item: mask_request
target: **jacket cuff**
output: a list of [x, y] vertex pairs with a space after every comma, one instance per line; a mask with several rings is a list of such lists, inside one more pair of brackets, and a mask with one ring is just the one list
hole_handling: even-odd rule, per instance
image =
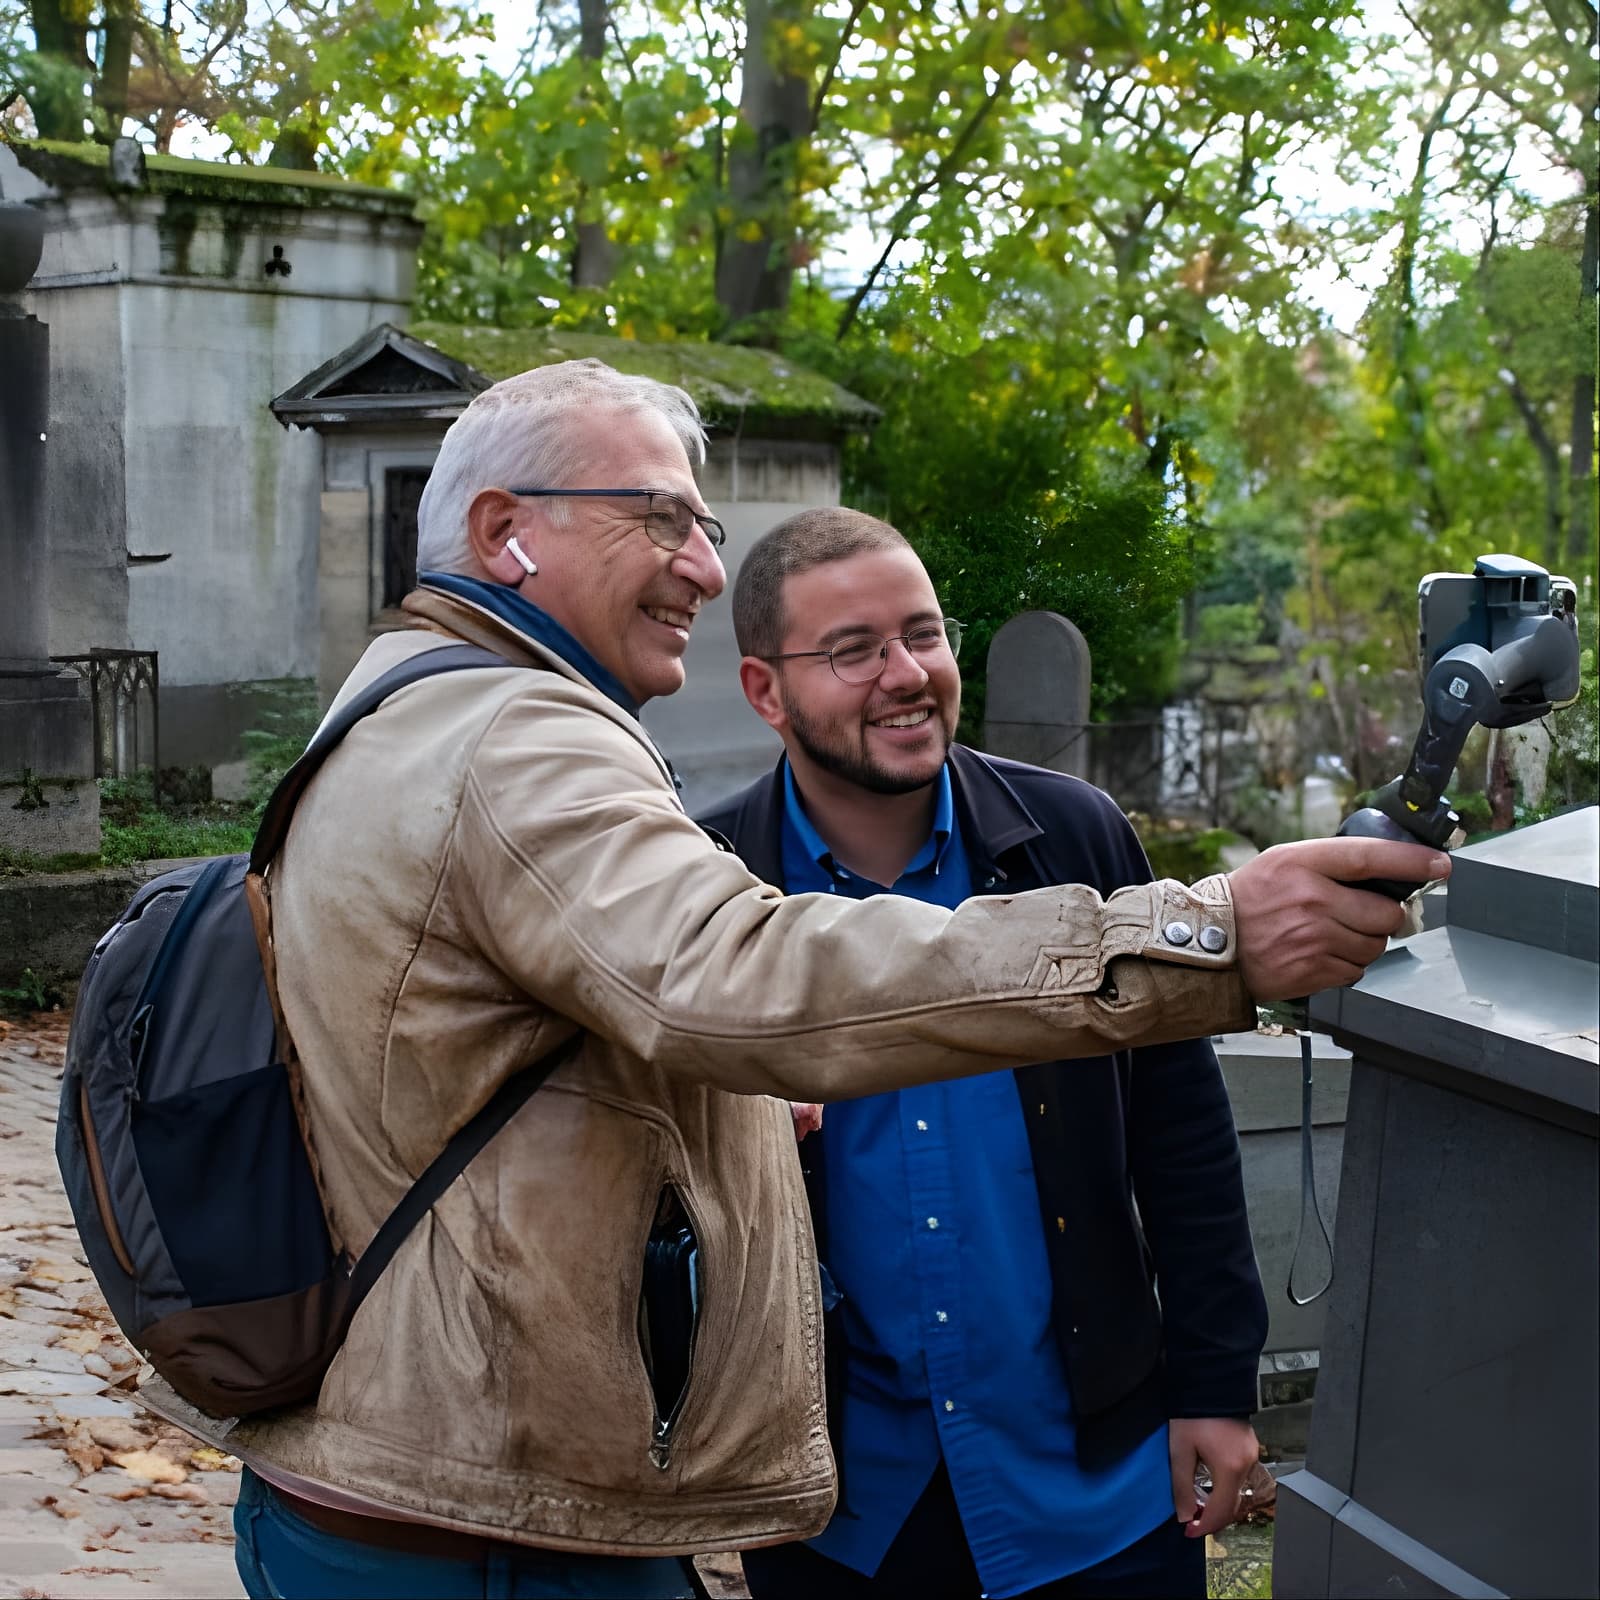
[[1220, 874], [1202, 879], [1190, 888], [1170, 879], [1116, 890], [1107, 900], [1102, 955], [1107, 963], [1121, 955], [1177, 965], [1225, 970], [1237, 965], [1237, 939], [1231, 890], [1226, 875]]

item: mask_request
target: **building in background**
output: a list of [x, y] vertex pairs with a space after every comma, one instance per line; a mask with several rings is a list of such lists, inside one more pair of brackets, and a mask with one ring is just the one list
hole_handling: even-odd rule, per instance
[[[311, 172], [210, 163], [149, 154], [128, 139], [111, 146], [0, 141], [0, 194], [32, 203], [46, 218], [44, 255], [25, 302], [53, 328], [46, 521], [49, 653], [82, 658], [97, 650], [159, 654], [161, 765], [226, 764], [259, 718], [258, 684], [313, 679], [325, 701], [415, 578], [415, 507], [445, 429], [476, 392], [514, 371], [583, 355], [683, 385], [700, 405], [714, 434], [703, 490], [730, 530], [730, 569], [754, 537], [793, 509], [839, 502], [839, 442], [877, 414], [865, 401], [770, 352], [708, 344], [647, 345], [607, 336], [408, 323], [421, 231], [407, 196]], [[776, 746], [739, 694], [727, 606], [716, 606], [698, 623], [689, 658], [690, 690], [652, 709], [646, 719], [683, 772], [691, 805], [761, 770]]]

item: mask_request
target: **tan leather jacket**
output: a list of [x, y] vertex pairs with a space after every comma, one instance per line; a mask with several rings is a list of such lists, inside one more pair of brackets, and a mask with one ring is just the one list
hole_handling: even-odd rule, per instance
[[[587, 1041], [497, 1136], [407, 1241], [359, 1313], [314, 1407], [235, 1426], [225, 1443], [281, 1485], [333, 1504], [568, 1550], [629, 1555], [737, 1548], [817, 1534], [834, 1505], [834, 1473], [823, 1417], [818, 1270], [786, 1100], [831, 1101], [931, 1079], [1244, 1027], [1253, 1017], [1232, 961], [1231, 907], [1224, 880], [1124, 889], [1105, 904], [1081, 887], [972, 900], [954, 913], [902, 898], [786, 897], [714, 847], [683, 812], [663, 763], [639, 724], [542, 647], [466, 602], [423, 590], [407, 604], [433, 627], [380, 637], [352, 674], [345, 696], [445, 633], [496, 649], [508, 667], [443, 675], [406, 688], [350, 734], [303, 799], [269, 888], [281, 997], [303, 1064], [307, 1116], [332, 1223], [342, 1243], [358, 1252], [430, 1158], [511, 1072], [582, 1027]], [[699, 1300], [688, 1387], [665, 1440], [639, 1341], [642, 1255], [664, 1188], [678, 1194], [699, 1240]], [[1229, 932], [1224, 955], [1173, 951], [1159, 929], [1175, 916]]]

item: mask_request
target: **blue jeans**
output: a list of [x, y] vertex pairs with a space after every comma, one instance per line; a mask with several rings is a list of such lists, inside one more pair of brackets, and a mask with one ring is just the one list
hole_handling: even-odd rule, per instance
[[508, 1544], [479, 1560], [442, 1559], [389, 1550], [327, 1534], [290, 1511], [268, 1485], [245, 1468], [235, 1512], [236, 1564], [247, 1594], [254, 1600], [381, 1600], [408, 1596], [421, 1600], [538, 1600], [603, 1596], [624, 1600], [689, 1600], [694, 1593], [686, 1561], [669, 1557], [622, 1557], [573, 1554]]

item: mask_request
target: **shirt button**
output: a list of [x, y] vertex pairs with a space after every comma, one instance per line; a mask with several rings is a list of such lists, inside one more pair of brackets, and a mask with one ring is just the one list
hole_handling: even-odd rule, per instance
[[944, 1401], [944, 1409], [947, 1413], [955, 1411], [955, 1402], [949, 1398]]
[[933, 1317], [935, 1322], [948, 1322], [951, 1314], [947, 1311], [935, 1311]]
[[926, 1220], [926, 1225], [929, 1230], [936, 1230], [939, 1226], [939, 1220], [935, 1217], [930, 1216]]
[[916, 1127], [918, 1131], [928, 1131], [928, 1125], [925, 1119], [918, 1119], [916, 1123]]

